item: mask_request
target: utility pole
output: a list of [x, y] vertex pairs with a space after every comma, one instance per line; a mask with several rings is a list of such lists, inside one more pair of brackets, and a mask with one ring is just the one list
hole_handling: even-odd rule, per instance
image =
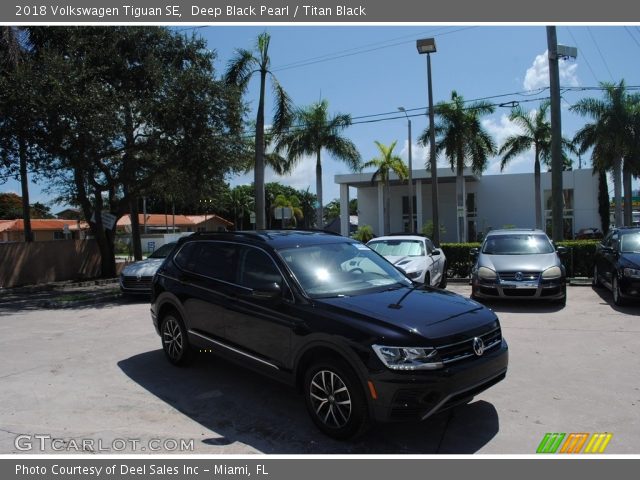
[[550, 78], [550, 93], [551, 127], [552, 140], [551, 151], [552, 157], [551, 161], [552, 179], [552, 237], [555, 242], [563, 241], [563, 183], [562, 174], [563, 170], [562, 151], [560, 98], [558, 50], [556, 31], [556, 26], [550, 26], [546, 27], [547, 35], [549, 72]]

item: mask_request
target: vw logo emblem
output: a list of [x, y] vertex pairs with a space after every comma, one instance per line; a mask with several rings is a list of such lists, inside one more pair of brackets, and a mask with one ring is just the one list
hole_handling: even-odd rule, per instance
[[141, 274], [137, 274], [136, 278], [138, 282], [141, 281], [142, 274], [141, 276]]
[[515, 280], [520, 281], [524, 280], [523, 279], [523, 273], [521, 272], [517, 272], [515, 275]]
[[484, 352], [485, 347], [484, 343], [482, 339], [478, 337], [474, 337], [472, 342], [473, 350], [477, 357], [478, 356], [482, 356]]

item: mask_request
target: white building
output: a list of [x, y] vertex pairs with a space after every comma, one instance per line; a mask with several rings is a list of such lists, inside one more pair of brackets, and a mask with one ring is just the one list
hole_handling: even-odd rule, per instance
[[[473, 242], [478, 234], [507, 226], [526, 228], [535, 228], [534, 173], [484, 175], [474, 175], [468, 168], [465, 172], [465, 184], [467, 200], [467, 228], [469, 240]], [[563, 187], [565, 194], [565, 238], [570, 238], [582, 228], [597, 227], [601, 225], [598, 209], [598, 176], [592, 174], [591, 168], [563, 172]], [[335, 175], [335, 182], [340, 185], [341, 212], [347, 209], [349, 198], [349, 186], [357, 189], [359, 225], [370, 225], [376, 235], [383, 235], [384, 213], [383, 183], [371, 182], [372, 173]], [[448, 168], [438, 169], [439, 220], [447, 232], [441, 236], [441, 241], [453, 243], [457, 239], [455, 174]], [[432, 220], [431, 197], [431, 175], [425, 170], [413, 170], [414, 190], [414, 229], [420, 231], [423, 225]], [[392, 173], [390, 182], [391, 212], [390, 232], [410, 231], [408, 209], [408, 185], [406, 180], [401, 182]], [[550, 228], [551, 210], [551, 172], [541, 173], [541, 181], [543, 217]], [[347, 216], [340, 229], [343, 235], [348, 234]]]

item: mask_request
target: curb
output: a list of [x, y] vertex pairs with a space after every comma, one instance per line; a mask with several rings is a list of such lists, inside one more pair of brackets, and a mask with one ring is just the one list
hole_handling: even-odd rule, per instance
[[79, 307], [104, 303], [122, 298], [122, 294], [119, 292], [110, 292], [112, 293], [98, 294], [86, 299], [65, 301], [55, 300], [50, 300], [39, 303], [39, 307], [53, 309], [61, 309]]

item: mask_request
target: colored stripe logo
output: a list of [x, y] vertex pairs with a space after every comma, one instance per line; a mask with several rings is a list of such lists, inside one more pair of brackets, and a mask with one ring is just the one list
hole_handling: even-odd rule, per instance
[[544, 454], [553, 454], [557, 453], [566, 454], [575, 454], [579, 453], [594, 454], [604, 453], [613, 435], [607, 432], [590, 434], [588, 433], [546, 433], [543, 438], [538, 447], [535, 453]]

